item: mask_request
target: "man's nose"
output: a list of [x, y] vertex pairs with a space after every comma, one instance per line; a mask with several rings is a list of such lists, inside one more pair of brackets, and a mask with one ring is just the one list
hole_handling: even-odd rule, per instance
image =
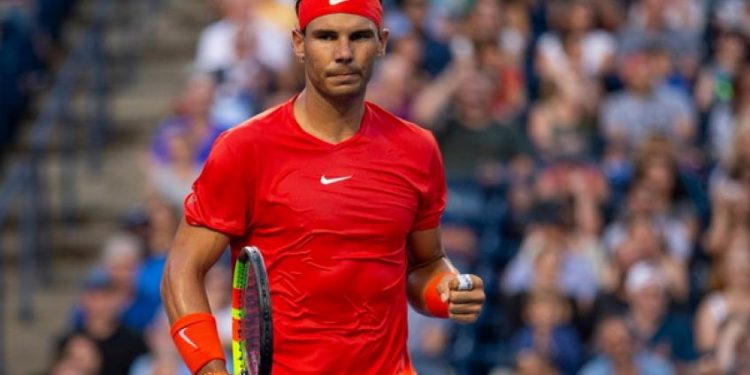
[[343, 38], [337, 43], [335, 54], [335, 58], [336, 62], [341, 63], [350, 63], [353, 59], [353, 53], [350, 42], [347, 38]]

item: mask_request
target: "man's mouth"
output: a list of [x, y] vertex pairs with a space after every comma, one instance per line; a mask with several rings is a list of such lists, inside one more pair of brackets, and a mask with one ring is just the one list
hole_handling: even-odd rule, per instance
[[329, 74], [330, 76], [337, 77], [346, 77], [358, 75], [358, 72], [354, 71], [343, 71], [341, 72], [334, 72]]

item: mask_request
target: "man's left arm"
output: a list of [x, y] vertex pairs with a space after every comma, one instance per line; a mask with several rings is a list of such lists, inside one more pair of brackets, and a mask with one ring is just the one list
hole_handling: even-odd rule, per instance
[[459, 273], [444, 253], [442, 247], [439, 228], [416, 231], [409, 236], [409, 245], [408, 249], [409, 266], [407, 272], [407, 291], [410, 304], [418, 311], [425, 315], [440, 317], [446, 317], [460, 323], [471, 323], [477, 320], [485, 299], [482, 279], [475, 275], [468, 275], [469, 280], [460, 280]]

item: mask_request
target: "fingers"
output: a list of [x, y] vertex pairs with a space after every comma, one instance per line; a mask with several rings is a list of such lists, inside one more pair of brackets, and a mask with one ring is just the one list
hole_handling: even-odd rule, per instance
[[479, 289], [477, 289], [470, 291], [453, 291], [450, 293], [448, 302], [452, 304], [482, 304], [485, 299], [485, 295], [483, 290]]
[[[475, 275], [460, 275], [450, 280], [449, 287], [450, 291], [448, 300], [449, 304], [449, 317], [454, 321], [458, 323], [467, 324], [476, 321], [481, 311], [485, 298], [482, 279]], [[460, 280], [460, 277], [464, 277], [470, 280]]]
[[449, 310], [450, 314], [460, 315], [465, 314], [480, 314], [482, 307], [481, 301], [480, 303], [462, 304], [451, 303], [449, 306]]
[[[461, 290], [466, 290], [483, 289], [483, 283], [482, 279], [475, 275], [471, 274], [462, 274], [455, 277], [450, 280], [449, 285], [450, 290], [454, 291]], [[469, 286], [470, 288], [466, 287]], [[461, 279], [464, 278], [464, 280]], [[464, 287], [464, 289], [461, 288]]]
[[450, 314], [450, 319], [457, 323], [464, 324], [468, 324], [473, 323], [477, 320], [478, 316], [478, 314]]

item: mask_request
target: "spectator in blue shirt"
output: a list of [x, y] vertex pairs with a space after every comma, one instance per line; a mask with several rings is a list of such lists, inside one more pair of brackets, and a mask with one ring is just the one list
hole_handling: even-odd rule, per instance
[[586, 375], [637, 374], [642, 375], [669, 375], [673, 374], [672, 366], [661, 358], [645, 350], [637, 350], [635, 341], [624, 320], [620, 317], [611, 317], [602, 321], [598, 326], [597, 339], [598, 354], [584, 366], [579, 375]]

